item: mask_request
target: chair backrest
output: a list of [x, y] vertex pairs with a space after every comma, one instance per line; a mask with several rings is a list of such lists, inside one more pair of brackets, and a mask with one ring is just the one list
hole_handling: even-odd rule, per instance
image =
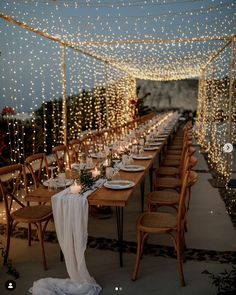
[[194, 171], [189, 171], [188, 186], [193, 186], [198, 180], [198, 173]]
[[7, 223], [9, 224], [11, 218], [10, 215], [12, 207], [14, 201], [20, 205], [22, 207], [24, 207], [24, 204], [19, 201], [17, 197], [17, 193], [19, 192], [22, 180], [23, 180], [23, 166], [20, 164], [15, 164], [6, 166], [0, 168], [0, 188], [1, 196], [2, 194], [4, 200], [6, 213]]
[[180, 176], [182, 176], [184, 171], [183, 172], [185, 164], [187, 160], [189, 157], [188, 153], [189, 149], [190, 148], [186, 145], [184, 145], [182, 150], [180, 162], [179, 171]]
[[69, 168], [71, 168], [71, 164], [69, 155], [69, 151], [67, 147], [68, 146], [62, 145], [58, 145], [60, 146], [53, 147], [52, 151], [55, 157], [58, 167], [59, 172], [63, 172], [65, 169], [65, 168], [67, 164]]
[[197, 162], [198, 164], [198, 160], [195, 156], [192, 156], [190, 157], [189, 166], [191, 170], [195, 165], [196, 167]]
[[83, 148], [83, 146], [82, 139], [74, 139], [69, 142], [69, 147], [70, 163], [72, 163], [77, 162], [79, 158], [79, 154], [82, 152]]
[[187, 157], [183, 171], [183, 175], [181, 179], [181, 186], [180, 199], [178, 209], [177, 234], [182, 234], [184, 230], [185, 221], [186, 217], [187, 207], [186, 203], [187, 189], [188, 180], [189, 174], [188, 167], [189, 157]]
[[24, 172], [26, 188], [27, 186], [27, 168], [30, 173], [32, 177], [35, 189], [38, 188], [41, 182], [42, 178], [42, 173], [46, 172], [46, 178], [50, 177], [49, 176], [49, 172], [46, 154], [44, 153], [37, 153], [26, 158], [25, 163], [25, 168]]

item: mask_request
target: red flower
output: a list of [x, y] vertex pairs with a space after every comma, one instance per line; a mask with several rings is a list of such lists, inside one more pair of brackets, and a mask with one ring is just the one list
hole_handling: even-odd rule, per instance
[[0, 130], [0, 157], [2, 155], [5, 148], [6, 148], [6, 143], [5, 145], [4, 139], [6, 135], [2, 132]]
[[15, 115], [16, 114], [13, 108], [9, 107], [10, 106], [5, 106], [2, 110], [2, 115]]
[[130, 104], [135, 105], [136, 105], [136, 102], [138, 102], [134, 99], [133, 98], [130, 102]]

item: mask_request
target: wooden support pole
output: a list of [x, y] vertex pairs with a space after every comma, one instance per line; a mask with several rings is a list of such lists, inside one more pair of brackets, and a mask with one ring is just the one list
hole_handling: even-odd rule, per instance
[[61, 47], [61, 75], [62, 81], [61, 79], [62, 85], [62, 120], [63, 144], [66, 145], [67, 145], [67, 94], [66, 75], [66, 64], [65, 60], [66, 56], [66, 48], [63, 44]]
[[[234, 90], [235, 78], [235, 42], [234, 38], [235, 38], [233, 35], [231, 43], [230, 60], [230, 65], [229, 84], [229, 100], [228, 119], [228, 123], [227, 138], [227, 142], [233, 144], [233, 123], [234, 123], [232, 119], [233, 117], [233, 112], [235, 101], [235, 94]], [[232, 153], [228, 153], [227, 156], [227, 169], [231, 174], [232, 164], [232, 157], [233, 157]]]

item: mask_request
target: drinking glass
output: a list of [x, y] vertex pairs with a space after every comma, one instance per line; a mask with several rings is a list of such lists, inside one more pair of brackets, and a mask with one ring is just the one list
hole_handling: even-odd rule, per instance
[[114, 174], [114, 169], [111, 167], [106, 167], [106, 176], [107, 180], [111, 180]]

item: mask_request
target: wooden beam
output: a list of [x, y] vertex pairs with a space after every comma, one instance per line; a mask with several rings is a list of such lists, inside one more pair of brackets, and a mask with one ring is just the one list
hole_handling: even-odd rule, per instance
[[131, 40], [123, 40], [103, 41], [91, 41], [73, 42], [74, 45], [81, 46], [89, 46], [93, 45], [104, 46], [110, 45], [125, 44], [157, 44], [155, 43], [162, 44], [181, 43], [201, 42], [212, 41], [227, 41], [231, 39], [232, 38], [227, 36], [225, 37], [209, 37], [189, 38], [179, 38], [170, 40], [166, 39], [155, 39]]
[[206, 69], [206, 68], [213, 60], [219, 56], [222, 51], [224, 51], [224, 49], [230, 45], [232, 38], [229, 39], [231, 40], [227, 42], [216, 54], [212, 55], [205, 65], [204, 64], [204, 69]]
[[63, 144], [67, 146], [67, 92], [66, 73], [66, 48], [65, 46], [61, 46], [61, 75], [62, 81], [61, 79], [62, 93], [62, 115], [63, 137]]
[[75, 47], [75, 43], [61, 40], [60, 38], [51, 35], [47, 33], [43, 32], [36, 28], [31, 27], [25, 23], [20, 22], [9, 16], [4, 15], [0, 13], [0, 18], [1, 18], [13, 24], [38, 35], [43, 37], [54, 42], [59, 43], [59, 44], [72, 49], [85, 55], [105, 63], [111, 65], [121, 71], [125, 72], [122, 68], [115, 64], [115, 60], [113, 60], [106, 58], [100, 56], [93, 53], [88, 52], [85, 50], [78, 48]]

